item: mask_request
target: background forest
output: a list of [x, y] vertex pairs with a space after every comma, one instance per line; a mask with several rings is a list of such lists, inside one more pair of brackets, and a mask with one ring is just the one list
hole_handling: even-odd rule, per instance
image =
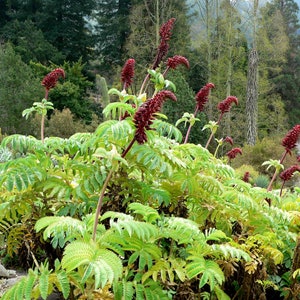
[[108, 1], [8, 0], [0, 3], [0, 267], [21, 268], [27, 272], [15, 285], [0, 292], [1, 299], [46, 299], [54, 293], [61, 299], [114, 299], [118, 300], [187, 299], [233, 300], [272, 299], [297, 300], [300, 294], [300, 203], [299, 173], [300, 99], [299, 87], [300, 67], [298, 5], [294, 0], [251, 1], [205, 0], [130, 0]]
[[[13, 0], [0, 2], [0, 79], [0, 104], [1, 110], [0, 127], [3, 134], [22, 133], [36, 136], [38, 120], [25, 124], [20, 116], [24, 108], [28, 107], [42, 95], [43, 91], [38, 81], [55, 66], [61, 66], [66, 70], [67, 76], [66, 81], [50, 94], [50, 99], [54, 104], [55, 109], [48, 118], [45, 134], [66, 137], [78, 131], [87, 130], [91, 131], [103, 119], [102, 110], [106, 103], [115, 99], [107, 99], [105, 81], [109, 88], [119, 82], [119, 71], [125, 60], [131, 57], [137, 61], [136, 74], [133, 90], [139, 85], [159, 43], [158, 30], [162, 23], [171, 17], [176, 16], [176, 26], [171, 44], [171, 55], [175, 53], [188, 57], [191, 68], [184, 73], [172, 72], [172, 81], [181, 87], [177, 95], [186, 105], [167, 105], [164, 112], [170, 112], [169, 122], [174, 123], [187, 111], [193, 107], [193, 95], [207, 82], [215, 82], [216, 88], [211, 103], [207, 111], [208, 119], [214, 119], [213, 109], [218, 102], [230, 94], [237, 96], [240, 102], [238, 109], [225, 120], [226, 124], [220, 134], [234, 136], [237, 145], [254, 144], [265, 137], [275, 136], [296, 123], [300, 116], [299, 71], [299, 38], [298, 5], [294, 0], [252, 1], [223, 1], [219, 0], [169, 1], [114, 0], [100, 1], [93, 0], [81, 1], [30, 0], [26, 1]], [[192, 134], [192, 141], [201, 141], [206, 138], [199, 124]], [[257, 61], [254, 72], [249, 66], [254, 53]]]

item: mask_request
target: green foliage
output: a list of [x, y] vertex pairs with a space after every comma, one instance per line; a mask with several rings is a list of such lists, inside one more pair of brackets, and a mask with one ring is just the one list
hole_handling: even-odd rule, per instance
[[[277, 136], [270, 138], [265, 138], [257, 142], [255, 146], [246, 145], [242, 148], [243, 152], [243, 155], [239, 156], [234, 160], [232, 162], [232, 166], [236, 168], [244, 164], [249, 164], [253, 167], [260, 173], [265, 174], [272, 174], [274, 169], [267, 173], [266, 167], [261, 165], [266, 161], [272, 159], [276, 160], [280, 159], [284, 150], [283, 146], [281, 145], [281, 141], [282, 137]], [[284, 162], [285, 167], [292, 165], [295, 158], [292, 156], [287, 156]]]
[[44, 64], [48, 64], [49, 60], [53, 62], [58, 63], [62, 62], [64, 58], [63, 54], [49, 42], [45, 36], [40, 28], [38, 28], [34, 22], [28, 18], [28, 13], [27, 15], [28, 20], [12, 20], [5, 25], [6, 26], [1, 27], [1, 32], [5, 34], [5, 38], [11, 42], [14, 46], [14, 50], [21, 56], [23, 61], [28, 64], [31, 61], [39, 62]]
[[64, 138], [68, 138], [76, 133], [81, 132], [93, 132], [97, 128], [99, 121], [98, 117], [94, 114], [92, 118], [92, 122], [88, 125], [78, 119], [71, 113], [70, 109], [65, 108], [61, 111], [55, 109], [50, 118], [46, 123], [45, 130], [45, 136], [55, 136]]
[[[91, 122], [92, 118], [92, 113], [91, 102], [87, 94], [87, 89], [91, 87], [92, 83], [84, 76], [83, 71], [85, 65], [82, 61], [82, 59], [79, 59], [75, 62], [64, 62], [60, 67], [66, 72], [66, 77], [64, 81], [60, 83], [53, 89], [49, 93], [49, 99], [53, 104], [55, 109], [57, 109], [61, 111], [66, 108], [69, 108], [72, 113], [78, 118], [82, 119], [87, 123]], [[31, 66], [35, 71], [41, 78], [54, 69], [58, 67], [58, 65], [53, 64], [48, 67], [44, 66], [39, 63], [35, 63], [31, 62]]]
[[29, 66], [24, 63], [19, 55], [18, 56], [10, 44], [1, 44], [0, 49], [0, 75], [1, 79], [0, 96], [0, 103], [1, 109], [0, 116], [0, 125], [2, 132], [7, 134], [20, 133], [28, 133], [28, 126], [21, 117], [22, 111], [27, 108], [30, 107], [34, 99], [42, 99], [42, 88], [39, 81], [35, 78], [32, 71]]
[[[0, 232], [7, 247], [2, 250], [4, 254], [18, 257], [20, 265], [24, 260], [29, 265], [36, 264], [36, 269], [29, 269], [27, 276], [5, 293], [2, 299], [45, 299], [53, 290], [58, 290], [64, 298], [81, 299], [105, 298], [103, 294], [116, 299], [165, 299], [180, 298], [190, 295], [195, 298], [222, 299], [239, 298], [239, 290], [247, 298], [264, 296], [266, 287], [277, 287], [276, 276], [284, 278], [284, 271], [291, 275], [290, 282], [298, 277], [297, 251], [292, 248], [298, 249], [299, 205], [299, 195], [286, 192], [285, 197], [279, 197], [277, 193], [246, 183], [224, 159], [219, 159], [199, 144], [200, 136], [195, 144], [182, 143], [182, 134], [180, 130], [167, 122], [165, 114], [157, 113], [144, 118], [147, 142], [142, 144], [137, 143], [137, 120], [132, 118], [148, 96], [144, 94], [138, 97], [116, 89], [110, 89], [109, 94], [114, 96], [117, 102], [107, 103], [103, 112], [110, 119], [102, 123], [91, 133], [79, 133], [69, 136], [47, 138], [42, 142], [31, 136], [13, 135], [3, 138], [0, 148], [7, 153], [0, 165]], [[217, 21], [221, 28], [212, 39], [217, 42], [223, 33], [231, 53], [230, 57], [224, 56], [227, 46], [216, 51], [213, 64], [218, 71], [211, 76], [231, 90], [230, 81], [239, 83], [244, 80], [240, 68], [243, 63], [232, 64], [245, 50], [245, 45], [233, 37], [240, 35], [234, 26], [238, 20], [237, 13], [229, 2], [223, 2], [222, 18]], [[90, 103], [85, 96], [90, 83], [83, 74], [84, 65], [80, 60], [75, 63], [65, 62], [66, 82], [58, 84], [49, 96], [58, 110], [68, 106], [70, 111], [88, 122], [91, 116]], [[156, 92], [166, 87], [175, 87], [159, 70], [149, 70], [154, 86], [149, 87]], [[183, 78], [174, 72], [174, 83], [180, 82], [180, 97], [187, 97], [186, 102], [194, 107], [194, 97]], [[49, 69], [39, 64], [33, 64], [36, 72], [45, 75]], [[268, 159], [272, 166], [279, 167], [277, 157], [265, 157], [259, 166]], [[256, 158], [251, 149], [245, 151], [247, 160]], [[217, 125], [211, 121], [205, 127], [214, 131]], [[257, 145], [258, 153], [263, 152], [268, 144]], [[227, 82], [221, 74], [234, 72]], [[62, 111], [60, 121], [66, 116], [73, 116], [66, 111]], [[253, 287], [254, 295], [248, 293], [249, 281]], [[150, 103], [154, 112], [161, 103]], [[146, 2], [160, 14], [154, 2]], [[185, 108], [180, 101], [177, 113]], [[286, 282], [279, 286], [282, 292], [287, 286]], [[161, 24], [159, 18], [154, 21], [153, 26]], [[291, 285], [290, 290], [295, 293], [296, 288]], [[226, 25], [232, 25], [231, 30], [227, 30]], [[143, 6], [135, 6], [143, 12]], [[219, 97], [224, 89], [217, 91]], [[269, 151], [276, 152], [276, 146]]]
[[[1, 164], [0, 176], [2, 196], [0, 206], [1, 210], [0, 229], [6, 240], [8, 254], [19, 255], [26, 244], [33, 251], [37, 248], [44, 252], [46, 248], [33, 236], [33, 231], [56, 250], [61, 249], [63, 253], [60, 265], [54, 268], [42, 267], [29, 271], [28, 276], [5, 295], [20, 295], [32, 289], [31, 297], [46, 296], [56, 287], [65, 296], [72, 292], [78, 296], [107, 291], [115, 295], [116, 299], [133, 297], [155, 299], [166, 299], [179, 291], [178, 287], [193, 281], [196, 285], [195, 294], [201, 294], [208, 289], [210, 294], [222, 299], [227, 297], [223, 288], [224, 283], [229, 284], [231, 276], [236, 276], [238, 267], [251, 275], [263, 263], [272, 276], [272, 264], [281, 265], [288, 260], [292, 261], [292, 251], [287, 251], [295, 238], [294, 228], [299, 224], [295, 205], [291, 206], [292, 201], [281, 202], [277, 196], [263, 189], [255, 188], [241, 180], [234, 169], [212, 155], [200, 145], [178, 143], [180, 136], [178, 131], [164, 121], [155, 120], [152, 126], [157, 129], [164, 122], [167, 129], [148, 132], [149, 142], [139, 146], [136, 142], [126, 157], [120, 155], [133, 136], [134, 126], [128, 117], [123, 121], [110, 120], [100, 124], [94, 133], [78, 133], [68, 138], [46, 137], [44, 144], [32, 137], [13, 135], [3, 139], [1, 146], [9, 150], [13, 158]], [[95, 240], [92, 239], [94, 215], [89, 215], [95, 208], [99, 192], [112, 165], [117, 167], [107, 190]], [[274, 207], [267, 206], [264, 198], [271, 198]], [[243, 278], [236, 278], [242, 286]]]
[[47, 299], [47, 296], [56, 289], [62, 293], [64, 299], [67, 299], [70, 293], [70, 283], [68, 279], [65, 271], [61, 269], [60, 263], [56, 260], [55, 267], [55, 272], [49, 269], [49, 265], [47, 262], [39, 266], [39, 268], [33, 269], [35, 270], [30, 269], [27, 276], [23, 278], [1, 297], [2, 300], [19, 299], [40, 299], [40, 297], [43, 299]]

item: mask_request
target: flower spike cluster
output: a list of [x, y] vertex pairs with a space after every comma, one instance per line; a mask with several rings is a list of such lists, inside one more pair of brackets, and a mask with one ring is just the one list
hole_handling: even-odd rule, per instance
[[218, 105], [218, 108], [221, 112], [223, 115], [225, 112], [229, 112], [231, 108], [231, 106], [234, 102], [237, 106], [238, 105], [238, 101], [237, 97], [233, 96], [228, 96], [225, 100], [221, 101]]
[[248, 183], [250, 178], [250, 172], [248, 171], [247, 170], [244, 174], [242, 179], [243, 181]]
[[170, 18], [166, 23], [161, 26], [159, 34], [161, 39], [160, 44], [158, 48], [157, 53], [152, 69], [156, 69], [165, 56], [167, 55], [169, 47], [168, 41], [170, 40], [172, 32], [171, 33], [172, 30], [176, 19], [174, 18]]
[[47, 91], [48, 91], [56, 86], [57, 82], [60, 77], [65, 78], [65, 73], [63, 69], [61, 68], [57, 68], [55, 69], [46, 75], [43, 79], [41, 84], [45, 87]]
[[287, 134], [283, 139], [282, 141], [282, 145], [285, 147], [286, 151], [290, 153], [293, 148], [296, 147], [297, 142], [300, 136], [300, 125], [295, 125]]
[[300, 166], [298, 165], [294, 165], [292, 166], [279, 174], [280, 177], [284, 182], [290, 180], [295, 172], [297, 171], [300, 172]]
[[226, 136], [224, 140], [224, 142], [226, 142], [233, 146], [233, 140], [230, 136]]
[[203, 111], [204, 109], [205, 104], [208, 102], [208, 98], [210, 90], [210, 89], [215, 88], [215, 85], [212, 83], [207, 83], [206, 85], [201, 88], [197, 94], [196, 93], [195, 99], [197, 103], [197, 107], [198, 111]]
[[159, 112], [161, 108], [163, 103], [166, 99], [170, 99], [176, 102], [176, 96], [170, 91], [165, 90], [158, 93], [152, 98], [148, 100], [139, 107], [134, 116], [133, 121], [136, 128], [135, 139], [139, 144], [143, 144], [147, 141], [146, 130], [151, 130], [150, 126], [152, 125], [155, 113]]
[[133, 59], [128, 59], [125, 64], [122, 70], [121, 75], [121, 81], [123, 85], [123, 88], [126, 89], [132, 84], [134, 75], [135, 60]]
[[230, 160], [236, 158], [237, 154], [243, 155], [242, 154], [242, 150], [239, 148], [233, 148], [233, 149], [226, 153], [226, 154]]
[[191, 67], [190, 66], [188, 59], [184, 57], [179, 55], [176, 55], [168, 59], [167, 62], [167, 67], [171, 69], [176, 69], [178, 65], [182, 64], [183, 65], [187, 68]]

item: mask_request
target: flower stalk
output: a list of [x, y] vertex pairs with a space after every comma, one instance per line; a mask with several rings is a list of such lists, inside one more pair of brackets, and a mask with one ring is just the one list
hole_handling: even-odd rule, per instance
[[[218, 125], [219, 125], [221, 121], [223, 116], [225, 113], [230, 111], [233, 103], [236, 103], [234, 104], [238, 105], [238, 98], [234, 96], [228, 96], [225, 100], [221, 101], [217, 106], [220, 111], [220, 114], [217, 122], [215, 123]], [[207, 149], [215, 133], [215, 132], [212, 131], [208, 140], [205, 146], [206, 150]]]
[[[282, 164], [285, 159], [287, 155], [288, 154], [292, 155], [291, 154], [292, 149], [295, 148], [298, 142], [300, 135], [300, 125], [295, 125], [286, 135], [283, 139], [282, 142], [282, 146], [286, 147], [285, 148], [285, 152], [282, 155], [281, 159], [280, 159], [279, 163]], [[272, 190], [272, 186], [277, 176], [278, 172], [276, 169], [267, 188], [267, 191], [271, 191]]]
[[[193, 114], [194, 118], [196, 118], [196, 116], [199, 111], [203, 111], [206, 103], [208, 102], [209, 98], [210, 90], [216, 86], [212, 83], [207, 83], [206, 85], [202, 87], [196, 95], [195, 98], [196, 103], [195, 108], [195, 110]], [[184, 144], [188, 142], [188, 140], [192, 126], [195, 124], [191, 122], [190, 123], [184, 140]]]
[[41, 117], [40, 134], [42, 143], [44, 143], [44, 135], [45, 119], [45, 115], [46, 117], [48, 111], [54, 109], [53, 104], [52, 102], [48, 101], [49, 91], [55, 87], [60, 77], [65, 78], [65, 74], [64, 70], [60, 68], [56, 68], [56, 69], [47, 74], [43, 79], [41, 83], [45, 88], [45, 95], [41, 102], [34, 102], [32, 107], [24, 110], [22, 113], [22, 116], [28, 118], [30, 114], [34, 112], [39, 114]]
[[[140, 144], [147, 142], [147, 138], [146, 131], [151, 130], [151, 126], [155, 117], [155, 114], [160, 111], [163, 103], [166, 99], [170, 99], [176, 102], [176, 96], [170, 91], [165, 90], [158, 93], [152, 98], [143, 103], [138, 109], [133, 117], [133, 121], [136, 128], [135, 134], [131, 141], [127, 147], [123, 152], [121, 156], [122, 160], [126, 156], [136, 141]], [[96, 210], [92, 237], [94, 241], [96, 238], [96, 234], [99, 216], [100, 216], [103, 203], [104, 196], [108, 185], [111, 178], [118, 165], [118, 161], [116, 165], [115, 163], [107, 175], [99, 196]]]
[[282, 185], [280, 191], [280, 196], [282, 196], [282, 193], [285, 182], [291, 179], [295, 172], [300, 172], [300, 166], [298, 165], [294, 165], [279, 174], [280, 178], [283, 180]]
[[[155, 56], [154, 62], [151, 69], [154, 70], [156, 69], [167, 54], [168, 52], [169, 46], [168, 42], [171, 38], [172, 32], [173, 27], [176, 20], [175, 18], [172, 18], [162, 25], [159, 32], [160, 38], [160, 44], [157, 49], [156, 58]], [[139, 95], [143, 95], [146, 85], [149, 80], [150, 76], [149, 72], [144, 79], [140, 89]]]

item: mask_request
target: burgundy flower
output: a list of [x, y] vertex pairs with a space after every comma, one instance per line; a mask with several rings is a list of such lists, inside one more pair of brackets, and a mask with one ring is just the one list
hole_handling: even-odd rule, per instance
[[233, 149], [226, 153], [226, 154], [230, 160], [235, 158], [237, 155], [238, 154], [242, 155], [242, 150], [239, 148], [233, 148]]
[[124, 88], [125, 89], [129, 87], [132, 83], [134, 75], [134, 71], [135, 61], [134, 59], [128, 59], [125, 64], [122, 70], [121, 75], [121, 80], [123, 84]]
[[65, 73], [63, 69], [61, 68], [56, 68], [56, 69], [47, 74], [43, 79], [41, 84], [47, 89], [45, 90], [50, 90], [50, 89], [55, 87], [58, 81], [59, 77], [65, 78]]
[[143, 144], [147, 141], [146, 130], [151, 130], [150, 126], [153, 122], [155, 112], [156, 113], [160, 110], [164, 101], [169, 98], [174, 101], [177, 100], [175, 95], [170, 91], [165, 90], [158, 93], [152, 98], [143, 103], [138, 109], [135, 114], [133, 120], [136, 128], [135, 139], [139, 144]]
[[284, 182], [290, 180], [295, 172], [297, 171], [300, 172], [300, 166], [298, 165], [294, 165], [280, 173], [280, 177]]
[[176, 55], [170, 58], [168, 58], [167, 65], [168, 67], [172, 69], [176, 69], [178, 65], [182, 64], [186, 66], [186, 68], [188, 68], [190, 67], [189, 62], [185, 57], [178, 55]]
[[212, 83], [208, 83], [203, 87], [201, 88], [197, 94], [196, 93], [195, 99], [197, 103], [197, 107], [199, 111], [203, 111], [205, 105], [208, 101], [208, 97], [209, 95], [210, 89], [214, 88], [216, 86]]
[[248, 183], [249, 182], [250, 174], [248, 171], [246, 171], [242, 179], [243, 181]]
[[295, 147], [299, 138], [300, 132], [300, 125], [297, 125], [292, 128], [283, 139], [282, 142], [282, 144], [288, 152]]
[[160, 44], [158, 48], [157, 53], [152, 69], [156, 69], [159, 65], [162, 60], [166, 55], [168, 52], [169, 46], [168, 41], [170, 40], [172, 32], [171, 33], [172, 30], [176, 19], [174, 18], [170, 18], [166, 23], [161, 26], [159, 34], [160, 34]]
[[222, 114], [226, 112], [229, 112], [231, 108], [232, 103], [236, 103], [234, 104], [238, 105], [238, 99], [236, 97], [232, 96], [228, 96], [227, 98], [218, 104], [218, 108], [221, 112]]
[[224, 142], [226, 142], [232, 145], [233, 145], [233, 140], [230, 136], [226, 136], [226, 139], [225, 137]]

